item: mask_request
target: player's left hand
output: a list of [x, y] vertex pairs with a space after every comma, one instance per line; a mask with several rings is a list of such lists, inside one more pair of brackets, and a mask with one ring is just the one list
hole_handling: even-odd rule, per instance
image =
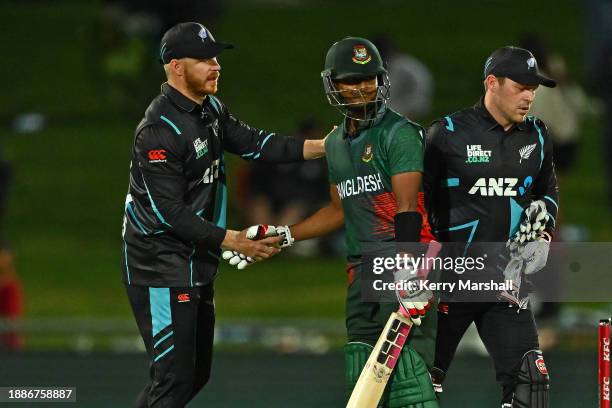
[[[259, 224], [248, 227], [246, 231], [246, 236], [248, 239], [257, 241], [265, 238], [278, 236], [282, 237], [281, 241], [278, 243], [278, 247], [281, 248], [287, 247], [292, 245], [294, 241], [288, 226], [276, 226], [263, 224]], [[222, 255], [223, 259], [228, 260], [229, 264], [237, 267], [240, 271], [258, 261], [237, 251], [225, 250]]]
[[519, 228], [514, 237], [509, 240], [506, 245], [510, 252], [511, 259], [509, 263], [520, 261], [524, 263], [523, 272], [528, 275], [536, 272], [540, 270], [546, 265], [551, 237], [545, 230], [549, 217], [545, 204], [542, 200], [538, 200], [531, 203], [524, 213], [524, 218]]

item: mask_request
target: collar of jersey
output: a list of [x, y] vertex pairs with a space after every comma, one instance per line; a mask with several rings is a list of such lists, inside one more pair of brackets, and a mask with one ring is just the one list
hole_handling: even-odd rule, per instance
[[172, 103], [179, 108], [185, 111], [189, 112], [193, 112], [196, 108], [201, 107], [197, 103], [188, 98], [166, 82], [161, 85], [161, 90], [162, 94], [169, 98]]
[[[380, 123], [386, 114], [388, 109], [384, 104], [378, 111], [375, 119], [370, 121], [361, 121], [357, 129], [357, 133], [353, 139], [357, 139], [363, 131], [368, 129], [374, 127]], [[349, 118], [345, 118], [345, 119], [342, 123], [342, 135], [345, 140], [348, 136], [347, 127], [346, 125]]]
[[[485, 119], [490, 126], [486, 129], [489, 131], [493, 130], [497, 127], [503, 130], [500, 124], [497, 122], [486, 108], [484, 104], [484, 94], [480, 99], [474, 106], [474, 108], [479, 115], [484, 119]], [[514, 125], [506, 132], [510, 132], [516, 128], [519, 130], [526, 130], [526, 119], [522, 122]]]

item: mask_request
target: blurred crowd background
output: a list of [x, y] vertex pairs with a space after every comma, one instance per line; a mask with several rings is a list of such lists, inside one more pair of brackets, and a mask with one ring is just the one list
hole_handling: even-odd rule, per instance
[[[2, 1], [2, 71], [5, 89], [0, 98], [0, 321], [0, 348], [8, 351], [104, 353], [141, 351], [120, 278], [120, 233], [133, 131], [150, 99], [157, 94], [164, 75], [158, 60], [159, 39], [165, 30], [180, 21], [200, 21], [218, 38], [237, 47], [220, 55], [221, 72], [219, 96], [236, 116], [254, 126], [306, 138], [321, 137], [342, 118], [325, 100], [320, 77], [325, 54], [331, 43], [350, 34], [373, 39], [387, 62], [392, 86], [392, 107], [422, 125], [477, 101], [482, 92], [482, 68], [489, 53], [502, 45], [519, 45], [533, 51], [543, 71], [559, 83], [556, 89], [539, 89], [532, 113], [546, 121], [552, 136], [562, 201], [557, 241], [612, 242], [612, 0], [457, 1], [212, 0]], [[267, 352], [331, 354], [330, 365], [335, 366], [343, 334], [345, 276], [342, 232], [322, 240], [303, 244], [269, 262], [240, 272], [224, 267], [217, 283], [218, 342], [231, 351], [220, 359], [233, 359], [231, 350], [250, 344]], [[325, 161], [274, 166], [229, 159], [229, 226], [237, 229], [255, 223], [291, 224], [327, 202], [328, 188]], [[571, 350], [574, 360], [587, 363], [594, 354], [594, 329], [597, 319], [612, 312], [609, 304], [540, 305], [542, 344], [556, 352]], [[466, 368], [483, 352], [477, 341], [466, 340]], [[40, 359], [3, 355], [22, 369], [25, 361], [40, 365]], [[581, 383], [594, 399], [594, 378]]]

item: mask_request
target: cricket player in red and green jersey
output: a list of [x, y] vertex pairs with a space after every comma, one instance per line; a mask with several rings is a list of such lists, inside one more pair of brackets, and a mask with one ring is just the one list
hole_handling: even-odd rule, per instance
[[[351, 392], [390, 314], [398, 309], [398, 302], [379, 302], [366, 300], [362, 297], [361, 286], [362, 276], [365, 272], [364, 249], [369, 243], [400, 242], [417, 242], [432, 240], [422, 199], [419, 195], [423, 165], [424, 129], [387, 107], [390, 86], [380, 53], [371, 42], [364, 38], [348, 37], [333, 44], [328, 51], [322, 76], [327, 97], [331, 105], [339, 109], [346, 119], [328, 136], [325, 145], [329, 174], [331, 202], [310, 217], [292, 226], [260, 226], [265, 233], [271, 230], [284, 237], [283, 246], [289, 245], [295, 240], [305, 240], [329, 233], [345, 225], [348, 254], [348, 285], [346, 305], [346, 321], [348, 340], [345, 348], [347, 395]], [[432, 408], [438, 406], [428, 369], [433, 366], [436, 326], [436, 313], [426, 313], [433, 301], [430, 297], [411, 302], [410, 313], [415, 325], [381, 401], [381, 407], [396, 408]]]

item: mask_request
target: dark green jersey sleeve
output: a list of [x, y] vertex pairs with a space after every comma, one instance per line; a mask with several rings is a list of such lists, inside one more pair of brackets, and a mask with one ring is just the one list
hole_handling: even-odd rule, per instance
[[338, 130], [336, 130], [331, 134], [329, 135], [325, 141], [325, 149], [327, 161], [328, 175], [328, 180], [330, 184], [337, 184], [338, 182], [333, 169], [334, 155], [334, 145], [338, 136]]
[[387, 153], [390, 176], [406, 172], [423, 172], [423, 155], [424, 149], [423, 145], [424, 131], [419, 127], [408, 122], [398, 123], [397, 128], [392, 129], [387, 147]]

